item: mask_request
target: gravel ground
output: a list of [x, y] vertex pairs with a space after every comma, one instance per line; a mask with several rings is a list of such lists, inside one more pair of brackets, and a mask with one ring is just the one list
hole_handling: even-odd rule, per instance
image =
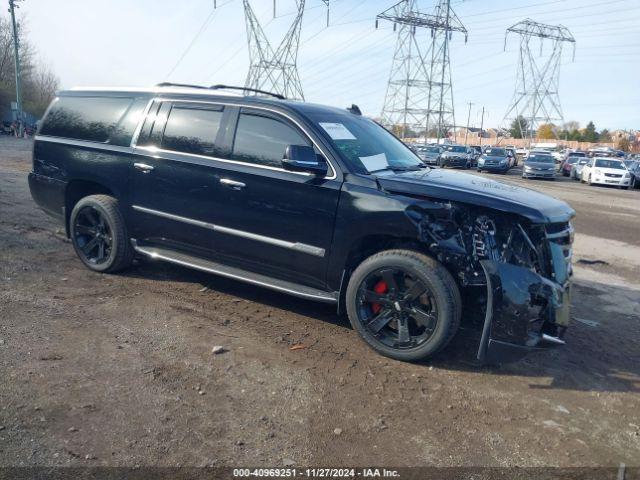
[[[522, 180], [517, 170], [499, 179], [529, 186], [566, 200], [577, 210], [576, 227], [574, 320], [566, 347], [498, 368], [475, 368], [466, 359], [469, 346], [462, 335], [434, 361], [422, 364], [406, 364], [383, 358], [366, 347], [335, 309], [167, 264], [144, 262], [119, 275], [92, 274], [76, 258], [59, 225], [39, 210], [30, 198], [25, 174], [30, 170], [30, 143], [5, 137], [0, 142], [0, 447], [1, 466], [147, 466], [280, 466], [284, 465], [503, 466], [640, 466], [640, 206], [640, 192], [588, 187], [562, 178], [554, 182]], [[211, 353], [214, 346], [224, 346], [224, 353]]]

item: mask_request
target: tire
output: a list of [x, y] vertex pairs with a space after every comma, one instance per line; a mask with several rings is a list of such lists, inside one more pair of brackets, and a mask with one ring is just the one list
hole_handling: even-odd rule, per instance
[[[72, 210], [69, 221], [69, 230], [72, 244], [80, 260], [90, 269], [97, 272], [110, 273], [125, 269], [132, 264], [134, 253], [117, 199], [107, 195], [90, 195], [78, 201]], [[88, 246], [92, 243], [96, 244], [87, 251]]]
[[[461, 314], [461, 298], [457, 284], [449, 272], [437, 261], [418, 252], [407, 250], [388, 250], [376, 254], [363, 261], [352, 274], [346, 292], [347, 313], [351, 324], [369, 346], [382, 355], [402, 361], [414, 361], [423, 360], [436, 354], [448, 344], [458, 330]], [[384, 283], [388, 290], [381, 294], [375, 288], [392, 277], [392, 283], [397, 286], [397, 290]], [[377, 299], [384, 297], [386, 304], [381, 304], [366, 301], [364, 297], [371, 294]], [[410, 302], [409, 291], [422, 288], [426, 289]], [[425, 300], [429, 308], [427, 326], [418, 319], [425, 316]], [[385, 322], [376, 330], [372, 325], [376, 318]], [[400, 332], [402, 324], [406, 325], [406, 333], [403, 340]], [[379, 311], [373, 310], [377, 304]], [[419, 316], [411, 316], [419, 312]]]

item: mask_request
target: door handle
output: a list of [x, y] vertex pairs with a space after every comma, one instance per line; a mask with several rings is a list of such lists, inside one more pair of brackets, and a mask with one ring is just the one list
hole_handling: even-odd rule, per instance
[[134, 167], [138, 170], [143, 172], [144, 173], [148, 173], [154, 170], [154, 168], [153, 166], [142, 163], [134, 163]]
[[231, 180], [229, 179], [223, 178], [219, 180], [221, 184], [229, 187], [235, 190], [240, 190], [246, 187], [246, 184], [241, 182]]

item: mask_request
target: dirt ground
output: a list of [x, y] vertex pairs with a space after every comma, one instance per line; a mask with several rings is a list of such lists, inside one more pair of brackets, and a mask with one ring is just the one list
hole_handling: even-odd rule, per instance
[[[499, 179], [527, 185], [568, 201], [579, 212], [576, 219], [574, 319], [566, 347], [500, 367], [475, 368], [467, 361], [469, 345], [462, 335], [435, 360], [422, 364], [406, 364], [383, 358], [367, 348], [334, 307], [313, 303], [163, 263], [143, 262], [120, 275], [100, 275], [83, 268], [58, 224], [38, 209], [29, 195], [26, 176], [30, 168], [30, 142], [6, 138], [0, 139], [0, 466], [146, 466], [348, 466], [619, 466], [640, 466], [640, 192], [585, 186], [568, 180], [523, 181], [516, 170]], [[213, 346], [224, 346], [226, 353], [212, 355]]]

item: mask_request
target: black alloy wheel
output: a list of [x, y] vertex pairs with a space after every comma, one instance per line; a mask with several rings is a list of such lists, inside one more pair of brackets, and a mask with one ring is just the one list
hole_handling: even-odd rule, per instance
[[113, 238], [112, 233], [112, 229], [108, 221], [102, 213], [94, 207], [89, 205], [81, 208], [75, 217], [73, 228], [74, 242], [79, 249], [78, 253], [86, 264], [101, 265], [108, 261], [112, 251]]
[[374, 335], [382, 344], [395, 349], [417, 348], [431, 337], [436, 327], [438, 319], [438, 312], [433, 293], [422, 280], [399, 268], [382, 268], [370, 273], [361, 284], [357, 294], [358, 312], [359, 321], [363, 324], [370, 334]]
[[372, 349], [386, 356], [403, 361], [416, 361], [431, 357], [447, 345], [458, 329], [461, 315], [461, 298], [457, 283], [445, 267], [436, 260], [422, 253], [411, 250], [386, 250], [373, 255], [361, 263], [351, 275], [345, 296], [346, 308], [351, 325]]
[[77, 202], [71, 212], [69, 220], [69, 231], [71, 240], [78, 257], [89, 269], [99, 272], [109, 273], [124, 269], [131, 265], [134, 257], [134, 253], [123, 216], [117, 199], [108, 195], [98, 194], [85, 197]]

